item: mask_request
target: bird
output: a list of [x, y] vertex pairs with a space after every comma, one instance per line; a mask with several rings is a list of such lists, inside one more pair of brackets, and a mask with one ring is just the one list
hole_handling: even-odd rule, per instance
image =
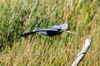
[[42, 35], [46, 36], [50, 36], [50, 37], [58, 35], [60, 35], [63, 31], [68, 29], [68, 24], [60, 24], [62, 25], [57, 25], [50, 28], [42, 28], [44, 29], [40, 28], [35, 28], [33, 31], [21, 34], [20, 36], [22, 37], [26, 37], [27, 36], [35, 33], [38, 32]]

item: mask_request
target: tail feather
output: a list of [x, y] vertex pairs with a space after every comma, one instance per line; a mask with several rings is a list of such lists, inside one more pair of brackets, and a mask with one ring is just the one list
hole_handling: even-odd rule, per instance
[[21, 37], [25, 37], [32, 34], [37, 33], [35, 32], [27, 32], [29, 33], [25, 33], [20, 35]]

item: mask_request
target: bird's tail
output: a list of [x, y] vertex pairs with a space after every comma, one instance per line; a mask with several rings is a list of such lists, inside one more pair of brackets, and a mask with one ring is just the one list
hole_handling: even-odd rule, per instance
[[36, 33], [34, 32], [29, 32], [27, 33], [21, 34], [20, 37], [25, 37], [29, 35]]

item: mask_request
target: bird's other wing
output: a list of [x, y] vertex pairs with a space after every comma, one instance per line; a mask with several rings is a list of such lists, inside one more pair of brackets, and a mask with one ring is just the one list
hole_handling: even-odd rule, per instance
[[37, 32], [28, 32], [20, 35], [21, 37], [25, 37], [32, 34], [36, 33]]
[[52, 27], [52, 28], [57, 29], [65, 30], [68, 29], [68, 24], [60, 24], [62, 25], [57, 25]]
[[48, 28], [42, 29], [40, 28], [36, 28], [32, 31], [35, 32], [40, 32], [44, 31], [42, 32], [47, 31], [59, 31], [56, 29], [52, 28]]

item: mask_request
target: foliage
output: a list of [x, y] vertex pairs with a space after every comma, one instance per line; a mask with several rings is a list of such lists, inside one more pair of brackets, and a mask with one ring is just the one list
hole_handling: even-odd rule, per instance
[[[100, 1], [98, 0], [1, 0], [0, 3], [0, 47], [1, 53], [0, 51], [0, 56], [12, 56], [10, 57], [0, 57], [0, 66], [5, 65], [9, 65], [7, 66], [14, 65], [18, 65], [22, 66], [26, 65], [43, 66], [59, 66], [64, 65], [62, 66], [69, 65], [67, 66], [71, 65], [75, 58], [77, 54], [71, 54], [73, 55], [68, 54], [64, 55], [53, 55], [37, 56], [33, 56], [25, 57], [17, 56], [13, 57], [13, 55], [29, 55], [33, 54], [50, 53], [69, 53], [71, 52], [76, 53], [80, 51], [84, 44], [84, 41], [87, 35], [92, 35], [94, 39], [93, 40], [92, 44], [89, 50], [89, 52], [95, 51], [100, 51], [99, 40], [100, 42]], [[20, 38], [20, 36], [19, 35], [26, 32], [31, 31], [36, 27], [47, 28], [51, 27], [55, 25], [64, 24], [64, 23], [68, 23], [69, 25], [69, 29], [67, 29], [76, 33], [75, 35], [64, 32], [60, 35], [59, 36], [51, 37], [42, 36], [39, 34], [29, 36], [26, 38]], [[99, 66], [100, 64], [100, 54], [98, 53], [87, 53], [87, 54], [84, 59], [81, 63], [80, 66]]]

